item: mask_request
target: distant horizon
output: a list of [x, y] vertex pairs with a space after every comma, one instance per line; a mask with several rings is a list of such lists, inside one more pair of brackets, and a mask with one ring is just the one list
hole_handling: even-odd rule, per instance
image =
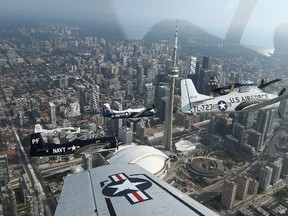
[[[112, 24], [119, 26], [126, 38], [124, 39], [133, 40], [142, 40], [146, 33], [156, 24], [160, 21], [162, 21], [166, 19], [160, 20], [153, 24], [153, 19], [149, 20], [148, 22], [142, 21], [138, 23], [136, 19], [130, 22], [122, 23], [117, 22]], [[27, 16], [21, 16], [21, 19], [18, 19], [17, 16], [13, 16], [2, 14], [1, 13], [0, 17], [13, 18], [12, 22], [15, 24], [19, 21], [19, 24], [23, 22], [27, 24], [31, 21], [35, 22], [37, 21], [41, 22], [45, 21], [53, 23], [57, 23], [57, 22], [65, 24], [78, 25], [80, 24], [84, 26], [93, 26], [93, 23], [99, 23], [95, 21], [91, 20], [89, 21], [85, 20], [69, 19], [63, 19], [55, 17], [54, 18], [42, 16], [40, 19], [37, 15]], [[274, 49], [273, 39], [274, 33], [269, 32], [265, 32], [260, 32], [256, 34], [255, 32], [248, 32], [242, 37], [241, 41], [241, 45], [256, 47], [267, 49]], [[203, 29], [205, 31], [221, 39], [224, 39], [226, 33], [226, 29], [218, 29], [214, 28], [209, 30]], [[9, 25], [9, 21], [8, 23], [6, 19], [4, 24]], [[197, 24], [190, 22], [194, 24], [199, 27]], [[189, 22], [189, 20], [184, 20]], [[181, 27], [181, 22], [179, 24]]]

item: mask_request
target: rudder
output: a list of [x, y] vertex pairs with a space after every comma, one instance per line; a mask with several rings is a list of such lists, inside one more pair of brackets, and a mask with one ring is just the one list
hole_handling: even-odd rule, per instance
[[191, 113], [193, 103], [201, 102], [202, 101], [213, 98], [209, 96], [201, 94], [198, 93], [191, 79], [185, 79], [181, 80], [181, 106], [182, 112], [187, 113]]
[[45, 148], [46, 144], [47, 145], [44, 141], [40, 133], [33, 133], [32, 135], [31, 133], [30, 140], [30, 157], [37, 156], [37, 150], [40, 149]]

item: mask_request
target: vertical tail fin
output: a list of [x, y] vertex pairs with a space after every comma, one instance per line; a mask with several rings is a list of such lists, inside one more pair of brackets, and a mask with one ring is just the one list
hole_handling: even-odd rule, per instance
[[106, 104], [103, 104], [103, 116], [110, 117], [112, 113], [113, 113], [111, 107], [110, 109], [110, 105], [108, 103], [104, 103]]
[[44, 141], [40, 133], [33, 133], [32, 135], [31, 133], [30, 140], [30, 157], [37, 156], [38, 156], [37, 154], [37, 150], [40, 149], [41, 149], [45, 148], [48, 144], [44, 142]]
[[39, 133], [43, 130], [40, 124], [35, 124], [35, 133]]
[[182, 112], [187, 113], [191, 113], [192, 108], [193, 104], [207, 99], [214, 98], [209, 96], [201, 94], [198, 93], [191, 79], [185, 79], [181, 80], [181, 98], [182, 102], [181, 106]]

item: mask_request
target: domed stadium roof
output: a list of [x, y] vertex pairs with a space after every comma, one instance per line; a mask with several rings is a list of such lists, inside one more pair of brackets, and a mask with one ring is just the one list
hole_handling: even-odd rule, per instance
[[109, 163], [112, 164], [124, 164], [131, 163], [136, 164], [142, 167], [153, 174], [157, 176], [163, 176], [163, 174], [166, 170], [166, 163], [168, 159], [168, 156], [167, 156], [159, 150], [158, 150], [153, 147], [141, 145], [138, 145], [134, 146], [130, 146], [125, 148], [118, 151], [109, 159]]

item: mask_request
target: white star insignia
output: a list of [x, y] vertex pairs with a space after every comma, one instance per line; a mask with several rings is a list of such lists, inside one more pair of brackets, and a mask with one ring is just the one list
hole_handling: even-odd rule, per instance
[[115, 195], [123, 191], [128, 190], [138, 191], [137, 185], [140, 185], [146, 182], [135, 182], [133, 183], [128, 180], [129, 179], [125, 179], [123, 183], [122, 184], [114, 185], [110, 186], [110, 188], [117, 188], [117, 189], [114, 193], [113, 195]]
[[75, 151], [76, 150], [76, 146], [73, 145], [71, 148], [72, 151]]
[[219, 104], [220, 109], [222, 110], [226, 109], [226, 104], [222, 102]]

